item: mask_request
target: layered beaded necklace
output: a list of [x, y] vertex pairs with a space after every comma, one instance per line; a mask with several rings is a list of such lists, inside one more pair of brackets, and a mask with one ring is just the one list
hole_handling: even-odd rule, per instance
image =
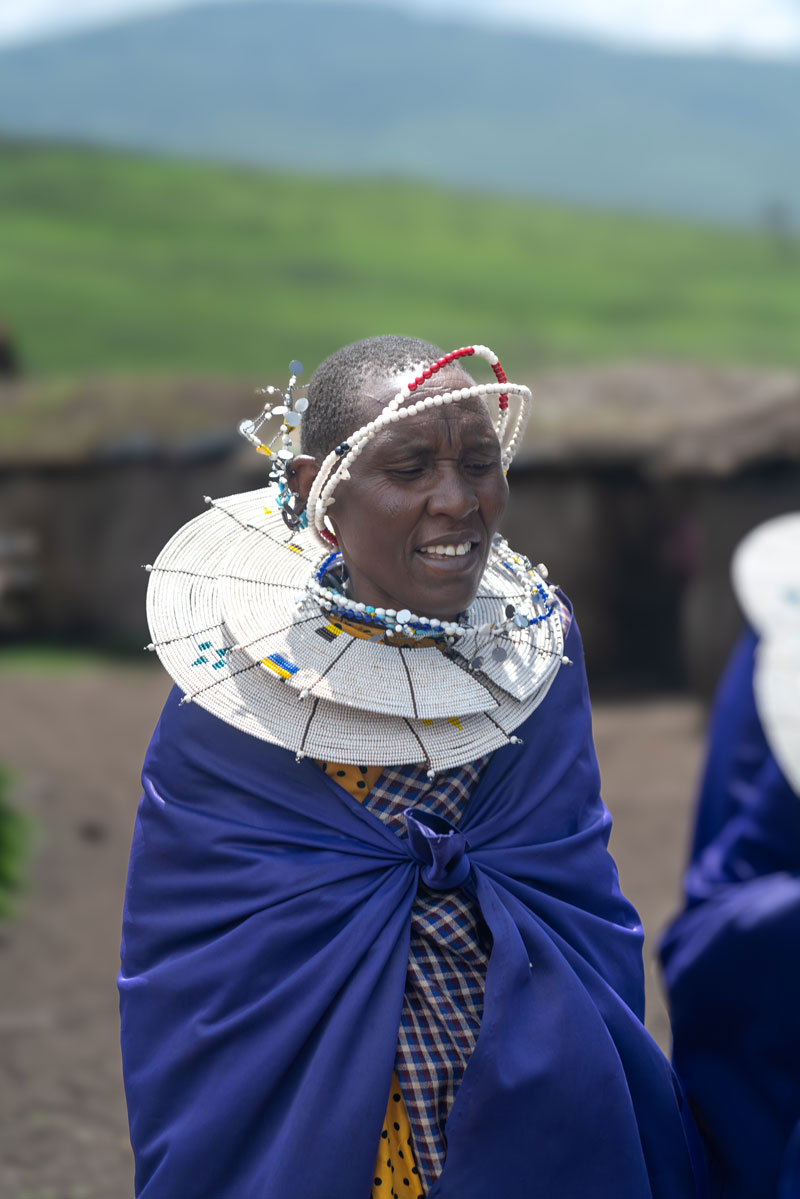
[[[347, 582], [346, 572], [341, 554], [337, 550], [324, 559], [307, 583], [306, 590], [320, 608], [334, 618], [362, 623], [375, 629], [375, 636], [433, 640], [453, 644], [467, 633], [490, 641], [512, 629], [527, 629], [548, 619], [554, 609], [554, 599], [541, 580], [547, 573], [543, 564], [537, 567], [538, 579], [534, 577], [530, 561], [522, 555], [511, 553], [500, 534], [494, 537], [491, 554], [496, 565], [502, 565], [523, 590], [530, 593], [531, 609], [537, 601], [542, 611], [530, 613], [519, 606], [508, 603], [503, 610], [503, 617], [494, 623], [475, 624], [470, 621], [469, 609], [452, 621], [416, 615], [406, 608], [396, 609], [369, 605], [356, 601], [346, 594]], [[492, 650], [495, 660], [503, 660], [507, 652], [499, 645]], [[477, 667], [481, 662], [476, 660], [471, 664]]]

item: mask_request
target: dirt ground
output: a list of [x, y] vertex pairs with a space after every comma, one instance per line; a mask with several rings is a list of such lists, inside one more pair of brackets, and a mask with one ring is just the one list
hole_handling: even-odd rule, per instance
[[[17, 773], [15, 799], [36, 820], [36, 847], [27, 889], [14, 922], [0, 926], [0, 1195], [5, 1199], [128, 1199], [134, 1192], [119, 1060], [116, 987], [121, 901], [129, 842], [138, 796], [138, 772], [147, 741], [169, 684], [157, 665], [137, 667], [94, 667], [56, 675], [0, 670], [0, 760]], [[596, 704], [595, 733], [607, 801], [616, 821], [612, 844], [625, 890], [639, 908], [647, 932], [648, 1026], [664, 1048], [670, 1033], [652, 958], [653, 939], [676, 904], [687, 833], [688, 810], [701, 752], [702, 712], [690, 699], [657, 699]]]

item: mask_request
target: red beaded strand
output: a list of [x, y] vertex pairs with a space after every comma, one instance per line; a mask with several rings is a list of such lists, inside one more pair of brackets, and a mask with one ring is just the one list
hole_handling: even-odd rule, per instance
[[[499, 383], [508, 383], [507, 377], [499, 361], [491, 366]], [[505, 392], [498, 397], [498, 402], [500, 410], [505, 411], [508, 407], [508, 395]]]
[[[443, 367], [462, 357], [474, 355], [474, 347], [465, 347], [447, 354], [425, 368], [412, 382], [407, 385], [407, 391], [412, 392], [429, 379]], [[504, 375], [500, 382], [507, 381]]]
[[[446, 354], [436, 361], [425, 368], [412, 382], [407, 385], [407, 391], [412, 392], [428, 380], [443, 367], [460, 358], [475, 355], [475, 348], [470, 346]], [[499, 361], [491, 366], [498, 382], [503, 383], [508, 382], [507, 377]], [[507, 410], [509, 402], [507, 393], [502, 393], [498, 398], [499, 407], [501, 411]]]

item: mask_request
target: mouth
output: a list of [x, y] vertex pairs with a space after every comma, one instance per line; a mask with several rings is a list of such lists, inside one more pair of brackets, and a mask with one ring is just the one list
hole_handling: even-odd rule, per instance
[[480, 544], [480, 540], [470, 536], [462, 536], [459, 540], [447, 539], [417, 547], [415, 551], [428, 564], [460, 566], [472, 565]]

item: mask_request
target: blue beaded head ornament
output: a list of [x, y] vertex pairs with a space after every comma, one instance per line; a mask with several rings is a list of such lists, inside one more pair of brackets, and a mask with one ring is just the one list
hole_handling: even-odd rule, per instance
[[[303, 386], [298, 387], [297, 379], [303, 370], [303, 364], [294, 359], [289, 365], [290, 375], [289, 383], [283, 392], [274, 386], [259, 389], [257, 393], [268, 397], [259, 415], [253, 420], [243, 420], [238, 427], [239, 433], [255, 446], [256, 450], [270, 459], [269, 481], [278, 483], [277, 502], [286, 525], [293, 531], [307, 527], [308, 521], [305, 511], [296, 507], [296, 497], [289, 487], [288, 478], [295, 453], [292, 443], [292, 432], [297, 429], [308, 406], [306, 395], [295, 395], [298, 390], [304, 390]], [[266, 421], [277, 416], [282, 418], [279, 430], [268, 444], [261, 441], [258, 432]]]

